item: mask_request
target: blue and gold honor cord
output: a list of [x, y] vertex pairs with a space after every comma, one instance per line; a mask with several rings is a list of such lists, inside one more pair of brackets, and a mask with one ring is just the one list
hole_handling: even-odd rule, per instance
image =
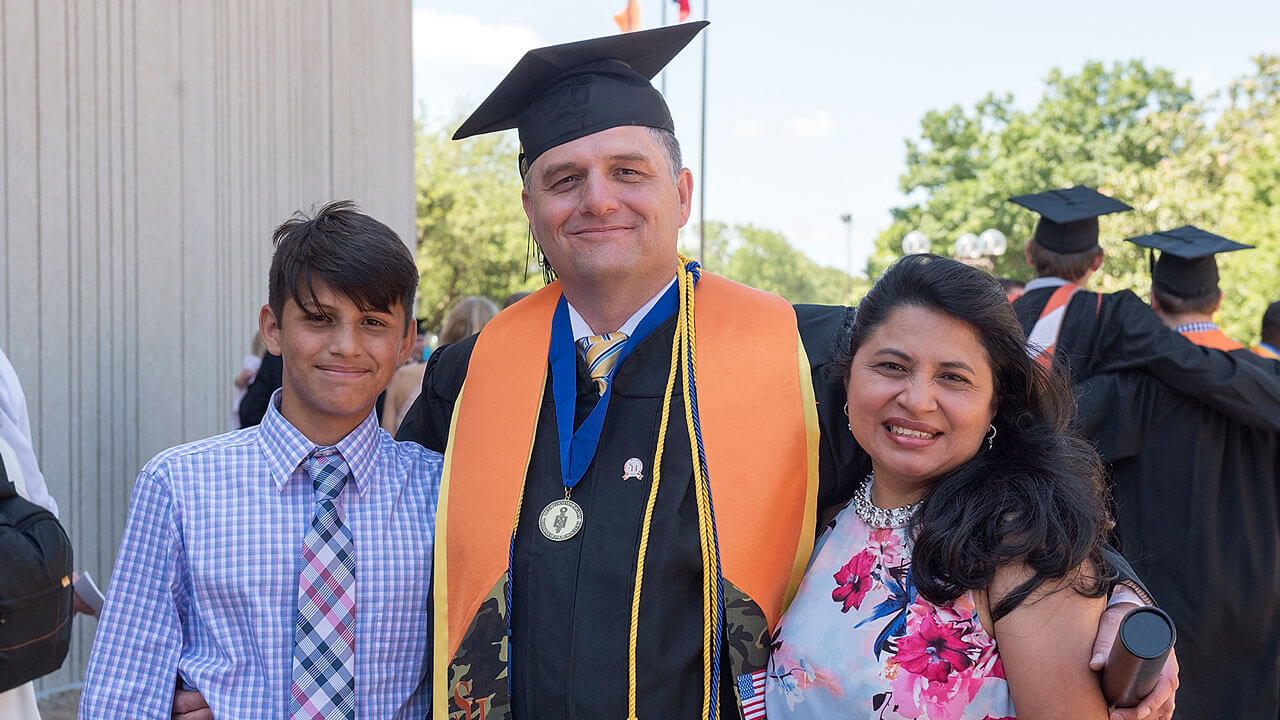
[[653, 464], [653, 478], [645, 510], [638, 553], [631, 616], [628, 655], [628, 720], [638, 720], [636, 689], [638, 627], [645, 560], [661, 473], [661, 463], [677, 376], [683, 376], [682, 391], [685, 410], [685, 422], [690, 442], [703, 574], [701, 610], [704, 619], [702, 644], [703, 674], [703, 697], [701, 718], [716, 720], [718, 709], [721, 638], [724, 618], [723, 585], [714, 513], [698, 414], [696, 379], [696, 338], [694, 318], [694, 289], [700, 274], [699, 264], [680, 255], [677, 279], [679, 294], [679, 306], [668, 380], [664, 396], [659, 434]]

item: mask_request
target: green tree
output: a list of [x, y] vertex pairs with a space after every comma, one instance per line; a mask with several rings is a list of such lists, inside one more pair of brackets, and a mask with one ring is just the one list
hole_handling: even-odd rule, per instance
[[1228, 333], [1249, 343], [1257, 339], [1259, 318], [1266, 305], [1280, 298], [1280, 103], [1280, 56], [1256, 56], [1254, 71], [1198, 103], [1167, 69], [1148, 69], [1141, 62], [1117, 63], [1109, 69], [1092, 61], [1076, 76], [1050, 72], [1043, 96], [1032, 111], [1014, 111], [1012, 97], [989, 95], [968, 112], [958, 106], [925, 114], [919, 138], [908, 141], [902, 187], [917, 202], [894, 211], [894, 223], [880, 235], [868, 271], [874, 275], [899, 255], [902, 236], [919, 228], [934, 240], [934, 251], [948, 255], [958, 234], [996, 227], [1009, 237], [1010, 249], [996, 264], [995, 274], [1026, 278], [1031, 274], [1020, 253], [1034, 227], [1036, 216], [1005, 201], [1008, 196], [1077, 184], [1094, 186], [1133, 205], [1136, 211], [1104, 217], [1101, 240], [1108, 258], [1090, 285], [1101, 292], [1130, 288], [1144, 297], [1150, 286], [1148, 255], [1122, 238], [1191, 224], [1259, 248], [1219, 257], [1225, 299], [1218, 319]]
[[862, 279], [853, 279], [841, 270], [817, 265], [790, 244], [782, 233], [748, 224], [730, 227], [720, 222], [707, 222], [704, 264], [710, 270], [738, 282], [775, 293], [794, 303], [849, 304], [865, 293], [869, 283]]
[[511, 139], [495, 133], [459, 142], [450, 139], [448, 130], [427, 131], [419, 125], [416, 140], [417, 236], [417, 262], [421, 278], [416, 313], [432, 327], [438, 327], [450, 307], [467, 295], [482, 295], [500, 303], [510, 292], [533, 289], [541, 285], [540, 272], [526, 273], [528, 225], [519, 202], [521, 184], [516, 168], [517, 146]]
[[907, 142], [906, 169], [900, 180], [902, 189], [919, 201], [894, 211], [894, 223], [877, 238], [876, 250], [869, 262], [868, 276], [875, 276], [901, 254], [901, 238], [912, 229], [921, 230], [933, 240], [934, 253], [951, 254], [957, 236], [994, 227], [1009, 237], [1009, 251], [995, 262], [995, 274], [1026, 278], [1030, 273], [1020, 253], [1034, 227], [1035, 216], [1005, 201], [1013, 195], [1078, 184], [1110, 189], [1120, 176], [1153, 166], [1190, 141], [1183, 133], [1196, 129], [1177, 125], [1162, 127], [1150, 123], [1151, 116], [1176, 114], [1193, 101], [1189, 89], [1165, 69], [1148, 69], [1139, 60], [1107, 67], [1099, 62], [1088, 62], [1078, 75], [1066, 75], [1055, 69], [1046, 79], [1045, 95], [1031, 111], [1015, 110], [1011, 95], [987, 95], [969, 113], [959, 106], [927, 113], [921, 122], [921, 137]]
[[[1204, 124], [1209, 114], [1193, 103], [1175, 112], [1155, 113], [1146, 120], [1156, 132], [1177, 134], [1186, 141], [1155, 165], [1115, 176], [1115, 192], [1141, 211], [1118, 216], [1113, 227], [1121, 238], [1191, 224], [1241, 242], [1253, 245], [1258, 249], [1218, 256], [1224, 300], [1217, 319], [1227, 333], [1249, 343], [1258, 340], [1259, 320], [1267, 304], [1280, 298], [1280, 164], [1280, 57], [1263, 55], [1254, 59], [1255, 71], [1207, 98], [1205, 106], [1225, 105], [1212, 126]], [[1147, 255], [1129, 243], [1119, 243], [1109, 257], [1099, 286], [1103, 289], [1131, 288], [1144, 297], [1150, 286]]]
[[1207, 228], [1238, 241], [1254, 245], [1257, 249], [1229, 254], [1219, 260], [1222, 276], [1221, 286], [1225, 295], [1219, 321], [1229, 333], [1242, 340], [1255, 343], [1259, 338], [1260, 319], [1267, 305], [1280, 299], [1280, 55], [1261, 55], [1254, 58], [1255, 71], [1231, 84], [1226, 92], [1229, 104], [1216, 123], [1210, 148], [1198, 161], [1199, 166], [1212, 168], [1212, 176], [1220, 181], [1213, 193], [1222, 199]]

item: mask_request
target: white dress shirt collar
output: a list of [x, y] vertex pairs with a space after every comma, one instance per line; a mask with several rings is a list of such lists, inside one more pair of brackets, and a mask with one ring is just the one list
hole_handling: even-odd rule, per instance
[[1024, 293], [1031, 292], [1043, 288], [1056, 288], [1065, 285], [1070, 284], [1070, 281], [1057, 277], [1040, 277], [1027, 282], [1024, 287]]
[[[641, 321], [675, 282], [674, 276], [663, 288], [633, 314], [618, 330], [630, 337], [634, 332]], [[595, 334], [574, 306], [566, 300], [568, 313], [575, 342]]]

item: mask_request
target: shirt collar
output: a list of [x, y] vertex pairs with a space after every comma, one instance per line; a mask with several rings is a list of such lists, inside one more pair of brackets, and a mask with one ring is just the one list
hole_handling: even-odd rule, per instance
[[[643, 319], [675, 282], [674, 276], [663, 288], [633, 314], [618, 330], [630, 337]], [[574, 306], [565, 299], [575, 342], [594, 334], [589, 326]]]
[[1175, 328], [1175, 332], [1182, 334], [1188, 333], [1211, 332], [1220, 330], [1220, 326], [1211, 321], [1198, 321], [1180, 325]]
[[1024, 294], [1032, 291], [1044, 288], [1056, 288], [1065, 285], [1070, 284], [1070, 281], [1057, 277], [1038, 277], [1026, 283], [1024, 287]]
[[[271, 477], [278, 490], [282, 490], [294, 472], [319, 446], [307, 438], [279, 412], [281, 390], [277, 389], [272, 396], [259, 428], [258, 440], [268, 465]], [[373, 473], [379, 440], [376, 412], [371, 411], [364, 421], [334, 446], [350, 468], [358, 492], [363, 496], [366, 492]]]

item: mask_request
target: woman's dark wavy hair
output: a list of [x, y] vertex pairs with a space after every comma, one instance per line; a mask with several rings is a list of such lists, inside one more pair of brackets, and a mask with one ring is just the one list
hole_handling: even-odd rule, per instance
[[1023, 562], [1034, 574], [1002, 598], [993, 598], [992, 618], [1001, 619], [1046, 581], [1069, 578], [1075, 591], [1093, 598], [1105, 594], [1116, 573], [1102, 555], [1104, 536], [1112, 525], [1107, 509], [1101, 463], [1095, 451], [1070, 430], [1074, 406], [1070, 388], [1061, 370], [1047, 370], [1027, 355], [1023, 331], [999, 283], [985, 272], [935, 255], [913, 255], [902, 258], [883, 275], [858, 306], [832, 368], [846, 379], [857, 348], [898, 308], [912, 305], [963, 320], [978, 333], [992, 366], [997, 410], [993, 423], [998, 431], [990, 450], [984, 442], [973, 457], [937, 480], [907, 530], [915, 535], [912, 562], [913, 579], [920, 594], [935, 604], [952, 601], [966, 590], [987, 589], [1000, 565]]

